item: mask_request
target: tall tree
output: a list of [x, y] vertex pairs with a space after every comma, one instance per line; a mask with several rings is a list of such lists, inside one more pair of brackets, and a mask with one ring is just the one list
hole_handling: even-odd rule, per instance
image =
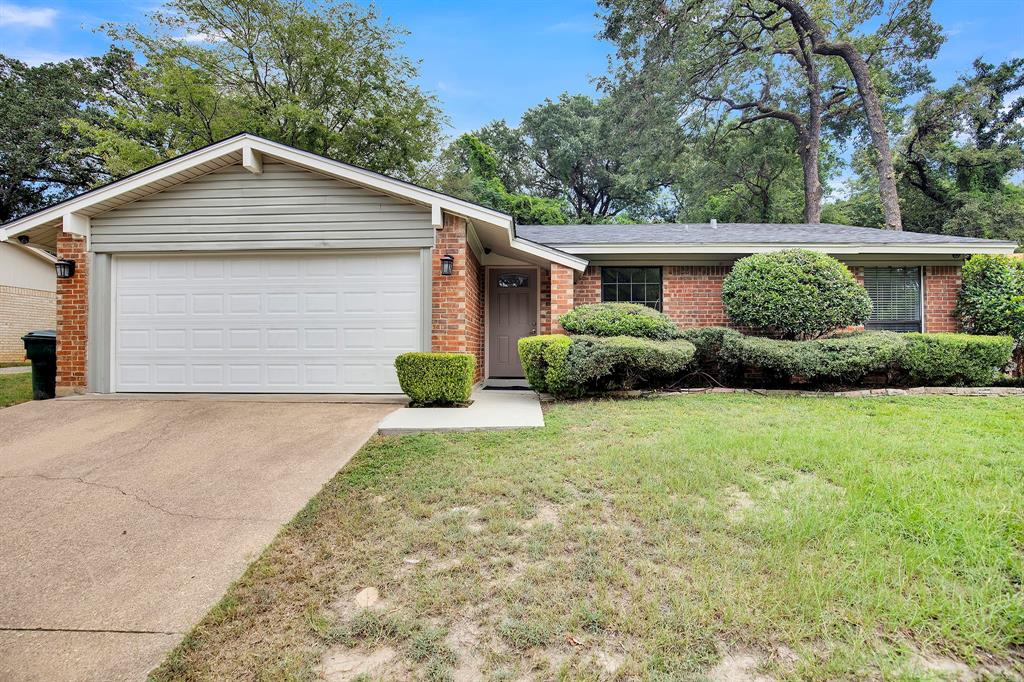
[[793, 150], [792, 128], [779, 121], [766, 121], [764, 125], [741, 129], [724, 136], [712, 132], [696, 140], [681, 157], [674, 171], [673, 193], [677, 201], [677, 219], [681, 222], [706, 222], [713, 218], [728, 222], [772, 223], [777, 222], [798, 222], [801, 216], [803, 185], [800, 159]]
[[364, 9], [348, 2], [283, 0], [172, 0], [164, 10], [150, 14], [150, 26], [107, 27], [112, 37], [139, 54], [139, 64], [108, 94], [116, 125], [111, 131], [83, 124], [82, 130], [92, 133], [97, 150], [113, 169], [135, 169], [237, 132], [248, 131], [301, 148], [380, 171], [410, 177], [436, 152], [442, 118], [435, 99], [416, 86], [417, 65], [398, 51], [403, 32], [379, 19], [374, 8]]
[[[803, 0], [768, 0], [788, 12], [793, 27], [800, 34], [808, 37], [815, 54], [842, 58], [854, 78], [875, 154], [881, 201], [885, 218], [885, 229], [902, 230], [902, 222], [893, 161], [882, 104], [868, 62], [868, 58], [847, 34], [834, 30], [831, 37], [825, 28], [829, 25], [813, 16]], [[896, 0], [888, 10], [889, 14], [875, 36], [896, 36], [900, 40], [915, 40], [924, 45], [934, 45], [933, 52], [940, 42], [938, 27], [930, 18], [930, 0]], [[859, 19], [875, 16], [886, 8], [882, 0], [871, 0], [858, 9], [867, 10]]]
[[[821, 140], [824, 126], [841, 135], [850, 132], [852, 115], [857, 111], [855, 78], [840, 59], [825, 57], [815, 49], [813, 35], [779, 4], [768, 0], [701, 0], [685, 3], [666, 3], [655, 0], [601, 0], [606, 9], [604, 35], [617, 43], [621, 65], [617, 74], [617, 87], [631, 90], [646, 89], [678, 101], [677, 114], [694, 119], [693, 111], [722, 120], [740, 114], [735, 126], [738, 130], [771, 118], [791, 125], [804, 173], [804, 220], [811, 223], [820, 221], [822, 186], [820, 175]], [[844, 37], [860, 32], [858, 38], [881, 77], [891, 103], [927, 82], [927, 73], [920, 62], [936, 50], [941, 37], [925, 11], [928, 0], [895, 0], [885, 7], [883, 1], [838, 0], [815, 7]], [[868, 33], [863, 26], [876, 27]]]
[[88, 143], [68, 121], [71, 117], [84, 117], [98, 124], [105, 115], [98, 105], [101, 84], [116, 60], [109, 58], [77, 59], [31, 67], [15, 59], [0, 54], [0, 159], [0, 222], [5, 222], [82, 191], [107, 178], [104, 168], [87, 151]]

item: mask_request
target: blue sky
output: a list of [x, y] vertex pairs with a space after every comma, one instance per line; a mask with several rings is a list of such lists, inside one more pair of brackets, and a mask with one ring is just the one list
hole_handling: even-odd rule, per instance
[[[499, 117], [515, 123], [527, 108], [563, 92], [594, 92], [592, 77], [605, 73], [610, 46], [593, 37], [599, 28], [593, 0], [527, 0], [508, 2], [469, 0], [377, 0], [379, 11], [410, 31], [404, 49], [410, 57], [421, 61], [421, 84], [438, 96], [452, 123], [451, 135], [471, 130]], [[92, 30], [102, 23], [140, 21], [145, 12], [158, 6], [159, 0], [138, 4], [107, 0], [16, 0], [0, 0], [0, 51], [33, 63], [101, 53], [106, 47], [108, 39]], [[1024, 0], [935, 0], [932, 13], [945, 29], [949, 38], [931, 67], [939, 85], [947, 85], [979, 55], [993, 62], [1024, 55]]]

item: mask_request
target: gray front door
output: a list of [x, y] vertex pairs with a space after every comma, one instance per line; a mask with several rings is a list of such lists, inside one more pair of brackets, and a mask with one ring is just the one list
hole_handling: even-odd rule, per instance
[[488, 347], [490, 376], [496, 378], [516, 378], [524, 376], [518, 354], [517, 343], [520, 338], [536, 334], [537, 313], [536, 302], [537, 291], [536, 272], [533, 268], [491, 268], [488, 275], [490, 295], [488, 300], [489, 332]]

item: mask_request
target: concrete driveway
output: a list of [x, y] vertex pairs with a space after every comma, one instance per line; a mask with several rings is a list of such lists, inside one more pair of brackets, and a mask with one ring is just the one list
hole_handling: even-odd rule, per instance
[[0, 680], [137, 680], [143, 678], [217, 600], [275, 535], [374, 432], [377, 424], [396, 404], [336, 404], [217, 400], [66, 400], [26, 403], [0, 410]]

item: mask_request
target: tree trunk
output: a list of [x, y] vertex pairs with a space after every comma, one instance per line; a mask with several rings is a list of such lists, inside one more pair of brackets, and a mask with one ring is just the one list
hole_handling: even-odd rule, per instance
[[817, 135], [806, 134], [803, 139], [799, 139], [799, 155], [803, 169], [805, 202], [803, 216], [804, 222], [808, 224], [820, 224], [821, 220], [823, 188], [820, 179], [819, 160], [820, 138], [820, 127]]
[[887, 229], [902, 231], [902, 221], [896, 185], [895, 171], [886, 127], [879, 100], [871, 79], [866, 61], [854, 45], [848, 42], [831, 43], [816, 22], [797, 0], [770, 0], [776, 5], [789, 12], [792, 21], [796, 28], [810, 36], [815, 53], [826, 56], [838, 56], [846, 62], [855, 80], [868, 123], [868, 127], [876, 157], [876, 165], [879, 178], [881, 200]]

